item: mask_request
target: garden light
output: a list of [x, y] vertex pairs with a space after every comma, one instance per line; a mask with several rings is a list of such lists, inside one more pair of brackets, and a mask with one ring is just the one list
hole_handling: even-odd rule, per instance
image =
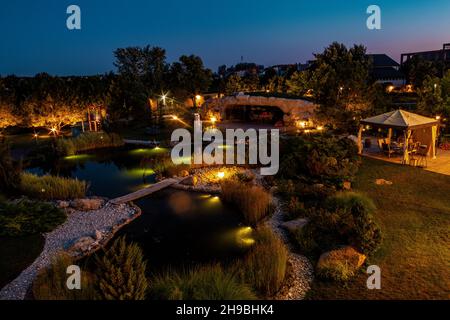
[[222, 170], [220, 173], [219, 171], [217, 175], [219, 179], [223, 179], [225, 176], [225, 174]]

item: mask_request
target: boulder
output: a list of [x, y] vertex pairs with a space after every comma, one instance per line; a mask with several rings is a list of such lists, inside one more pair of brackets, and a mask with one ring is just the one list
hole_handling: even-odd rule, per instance
[[198, 182], [198, 178], [195, 176], [190, 176], [188, 177], [184, 180], [181, 182], [181, 184], [191, 186], [196, 186]]
[[343, 189], [346, 190], [351, 190], [351, 182], [349, 181], [344, 181], [343, 184]]
[[285, 222], [284, 222], [280, 225], [291, 233], [293, 233], [297, 231], [299, 229], [305, 226], [308, 222], [308, 220], [304, 218], [300, 218], [298, 219]]
[[316, 270], [319, 277], [339, 281], [346, 281], [353, 277], [356, 271], [362, 266], [365, 261], [366, 257], [364, 254], [360, 253], [350, 246], [346, 246], [339, 249], [333, 250], [322, 254], [317, 263]]
[[186, 170], [182, 170], [180, 173], [180, 177], [185, 177], [189, 176], [189, 172]]
[[96, 210], [100, 209], [103, 205], [105, 201], [102, 199], [95, 198], [93, 199], [77, 199], [71, 202], [71, 206], [76, 209], [82, 211]]
[[57, 201], [56, 203], [57, 207], [61, 209], [65, 209], [69, 207], [70, 205], [71, 204], [67, 201]]
[[95, 230], [95, 240], [98, 241], [102, 239], [103, 235], [103, 233], [101, 231], [97, 230]]
[[88, 237], [83, 237], [78, 239], [69, 249], [68, 251], [71, 252], [81, 252], [81, 253], [89, 251], [92, 247], [96, 241], [91, 237], [87, 236]]
[[392, 185], [393, 183], [393, 182], [383, 179], [376, 179], [375, 184], [378, 185]]

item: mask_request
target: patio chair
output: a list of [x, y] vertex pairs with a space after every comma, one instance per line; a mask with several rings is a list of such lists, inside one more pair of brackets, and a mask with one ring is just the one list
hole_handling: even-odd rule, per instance
[[427, 167], [428, 145], [420, 145], [416, 153], [417, 161], [417, 166], [425, 168]]
[[390, 159], [391, 155], [395, 153], [395, 152], [396, 151], [391, 149], [389, 144], [385, 143], [382, 143], [382, 147], [383, 153], [387, 154]]

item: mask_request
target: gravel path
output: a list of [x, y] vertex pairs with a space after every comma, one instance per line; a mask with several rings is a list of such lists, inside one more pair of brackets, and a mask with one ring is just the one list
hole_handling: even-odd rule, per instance
[[[314, 269], [308, 258], [302, 255], [295, 253], [287, 232], [281, 225], [284, 221], [283, 216], [284, 216], [280, 199], [274, 195], [273, 200], [275, 206], [275, 210], [271, 218], [267, 223], [278, 236], [283, 240], [287, 247], [289, 252], [288, 258], [288, 262], [291, 271], [283, 286], [274, 298], [277, 300], [302, 300], [310, 289], [310, 286], [314, 277]], [[255, 170], [253, 170], [258, 183], [264, 186], [264, 182], [261, 175]]]
[[279, 199], [274, 196], [275, 211], [271, 219], [267, 222], [271, 227], [280, 237], [285, 243], [289, 250], [288, 263], [290, 264], [291, 272], [288, 279], [284, 282], [286, 283], [275, 297], [276, 300], [302, 300], [308, 291], [313, 280], [314, 269], [309, 260], [309, 259], [304, 256], [294, 252], [286, 231], [281, 225], [283, 222], [283, 213], [281, 204]]
[[39, 257], [14, 280], [0, 290], [0, 300], [23, 300], [35, 277], [41, 269], [49, 266], [53, 257], [63, 250], [66, 250], [72, 246], [74, 242], [82, 237], [91, 237], [95, 238], [97, 230], [103, 233], [104, 237], [101, 239], [107, 239], [115, 231], [117, 226], [125, 223], [140, 214], [139, 208], [126, 204], [114, 205], [108, 203], [98, 210], [90, 211], [74, 211], [70, 213], [66, 222], [51, 232], [44, 235], [45, 239], [45, 243], [44, 248]]

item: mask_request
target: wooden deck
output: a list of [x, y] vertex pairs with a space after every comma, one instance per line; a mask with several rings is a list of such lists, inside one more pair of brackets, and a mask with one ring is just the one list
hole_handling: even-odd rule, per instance
[[124, 139], [124, 143], [126, 144], [139, 145], [147, 146], [151, 146], [156, 147], [154, 146], [159, 146], [160, 142], [158, 141], [152, 141], [136, 140]]
[[175, 184], [179, 183], [185, 179], [182, 179], [170, 178], [154, 184], [150, 186], [132, 193], [113, 199], [110, 202], [114, 204], [121, 204], [130, 202], [147, 196]]

